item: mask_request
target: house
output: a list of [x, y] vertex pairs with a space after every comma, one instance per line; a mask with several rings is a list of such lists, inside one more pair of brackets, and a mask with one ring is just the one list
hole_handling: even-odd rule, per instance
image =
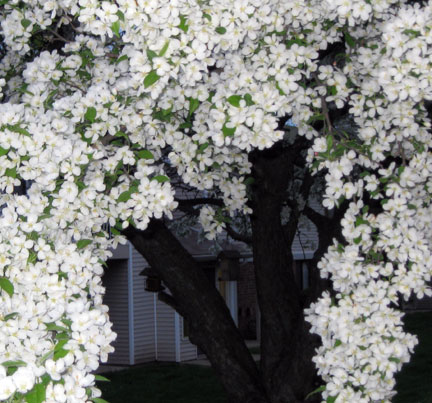
[[[187, 328], [184, 324], [182, 317], [169, 306], [158, 300], [157, 293], [148, 292], [144, 288], [144, 278], [140, 274], [142, 270], [148, 266], [145, 260], [130, 243], [118, 246], [109, 262], [103, 280], [106, 291], [104, 303], [109, 306], [110, 317], [113, 324], [113, 329], [118, 335], [116, 340], [113, 344], [115, 352], [109, 355], [108, 363], [112, 365], [133, 365], [153, 361], [173, 361], [178, 362], [196, 359], [199, 355], [198, 348], [189, 341]], [[198, 244], [194, 246], [187, 244], [188, 249], [194, 248], [194, 256], [202, 265], [209, 278], [221, 292], [230, 310], [236, 324], [237, 322], [237, 281], [219, 281], [216, 277], [216, 255], [209, 252], [207, 246]]]
[[[184, 324], [182, 317], [169, 306], [158, 300], [157, 293], [147, 292], [144, 288], [144, 278], [140, 274], [148, 265], [144, 258], [129, 244], [118, 246], [109, 262], [103, 280], [106, 292], [103, 302], [109, 306], [110, 317], [113, 324], [113, 329], [118, 335], [113, 345], [116, 351], [109, 356], [108, 365], [134, 365], [154, 361], [168, 361], [179, 362], [197, 359], [200, 354], [199, 349], [189, 341], [187, 328]], [[235, 248], [240, 254], [240, 267], [238, 280], [230, 281], [222, 278], [216, 269], [217, 254], [212, 241], [199, 242], [197, 233], [193, 232], [182, 239], [182, 243], [202, 266], [209, 279], [214, 283], [224, 298], [234, 320], [245, 338], [256, 339], [260, 333], [259, 327], [260, 323], [256, 299], [256, 293], [251, 252], [246, 245], [239, 242], [229, 244], [229, 249]], [[302, 232], [297, 235], [292, 248], [296, 266], [296, 273], [299, 283], [306, 287], [308, 279], [307, 261], [312, 258], [317, 239], [315, 227], [310, 224], [302, 226]]]

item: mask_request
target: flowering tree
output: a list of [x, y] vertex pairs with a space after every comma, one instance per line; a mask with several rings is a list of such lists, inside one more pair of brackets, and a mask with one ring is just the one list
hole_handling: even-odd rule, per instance
[[[431, 219], [430, 103], [432, 99], [432, 7], [429, 2], [350, 0], [325, 1], [131, 0], [103, 1], [95, 0], [0, 0], [1, 46], [0, 77], [0, 179], [2, 213], [0, 219], [0, 401], [55, 402], [100, 401], [92, 372], [107, 357], [114, 336], [102, 298], [101, 274], [111, 247], [124, 240], [121, 230], [138, 244], [137, 232], [144, 231], [163, 243], [160, 217], [169, 217], [177, 206], [169, 173], [173, 171], [187, 184], [199, 190], [220, 192], [222, 205], [203, 207], [199, 218], [210, 238], [221, 232], [230, 216], [252, 213], [247, 203], [247, 178], [252, 171], [258, 177], [266, 172], [271, 179], [258, 194], [263, 201], [277, 181], [264, 149], [271, 148], [282, 161], [293, 155], [283, 129], [288, 118], [298, 127], [298, 134], [312, 142], [307, 159], [313, 171], [326, 171], [325, 207], [331, 208], [348, 199], [349, 206], [341, 222], [344, 241], [336, 241], [320, 263], [323, 275], [331, 275], [336, 295], [325, 294], [307, 310], [308, 320], [323, 342], [313, 359], [326, 385], [322, 395], [328, 402], [389, 401], [393, 394], [394, 374], [409, 357], [417, 338], [402, 332], [401, 313], [397, 310], [398, 296], [429, 294]], [[261, 381], [251, 359], [238, 367], [231, 377], [251, 386], [229, 398], [247, 402], [300, 401], [288, 383], [285, 388], [268, 377]], [[353, 136], [336, 125], [332, 114], [338, 110], [351, 116], [357, 129]], [[284, 369], [273, 356], [268, 362], [280, 379]], [[109, 241], [102, 226], [107, 223], [120, 235]], [[221, 314], [221, 327], [237, 337]], [[278, 271], [276, 281], [282, 288], [284, 272]], [[281, 306], [286, 307], [294, 300], [291, 295]], [[235, 341], [230, 351], [234, 358], [237, 353]], [[176, 279], [174, 267], [166, 277]], [[191, 298], [184, 303], [203, 304]], [[208, 300], [218, 305], [216, 296]], [[25, 185], [26, 193], [16, 192]]]

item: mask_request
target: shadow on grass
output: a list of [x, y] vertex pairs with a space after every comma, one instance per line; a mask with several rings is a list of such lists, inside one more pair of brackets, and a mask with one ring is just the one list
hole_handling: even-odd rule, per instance
[[200, 367], [192, 365], [187, 365], [154, 363], [127, 370], [104, 374], [112, 382], [97, 382], [102, 392], [102, 397], [110, 403], [226, 403], [226, 396], [219, 381], [211, 368]]
[[404, 365], [402, 371], [396, 376], [398, 394], [393, 398], [393, 403], [432, 403], [432, 312], [419, 312], [406, 314], [404, 318], [405, 326], [405, 330], [410, 333], [417, 335], [419, 339], [419, 343], [416, 347], [410, 362]]
[[[98, 384], [102, 391], [102, 397], [111, 403], [226, 403], [226, 395], [222, 388], [218, 379], [211, 368], [188, 365], [154, 363], [127, 370], [105, 374], [112, 382], [99, 382]], [[397, 393], [392, 403], [432, 403], [432, 312], [407, 313], [404, 319], [406, 331], [415, 334], [419, 337], [419, 342], [410, 361], [397, 376]]]

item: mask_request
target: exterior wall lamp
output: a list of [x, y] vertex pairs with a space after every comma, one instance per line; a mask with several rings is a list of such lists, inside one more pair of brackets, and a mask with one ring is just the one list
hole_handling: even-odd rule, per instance
[[140, 276], [144, 276], [145, 278], [145, 290], [149, 292], [159, 293], [160, 292], [164, 290], [166, 288], [162, 285], [162, 281], [155, 271], [150, 267], [147, 267], [139, 273]]
[[235, 250], [226, 250], [219, 253], [217, 257], [216, 267], [216, 271], [218, 274], [218, 281], [234, 281], [238, 280], [240, 268], [240, 263], [239, 261], [241, 256], [239, 252]]

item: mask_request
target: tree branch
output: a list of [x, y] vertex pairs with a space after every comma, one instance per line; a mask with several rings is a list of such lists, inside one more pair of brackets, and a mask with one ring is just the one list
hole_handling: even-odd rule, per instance
[[222, 200], [221, 199], [213, 198], [202, 198], [182, 199], [177, 199], [176, 197], [175, 202], [176, 200], [179, 204], [179, 208], [185, 207], [192, 207], [197, 205], [210, 204], [218, 206], [223, 206], [224, 204]]
[[252, 243], [252, 239], [251, 237], [240, 233], [234, 230], [230, 224], [226, 223], [226, 225], [225, 229], [228, 235], [234, 240], [239, 241], [245, 243], [249, 245]]
[[163, 291], [160, 291], [158, 294], [158, 299], [171, 307], [177, 312], [179, 312], [179, 308], [180, 309], [176, 301], [172, 296], [167, 293]]

